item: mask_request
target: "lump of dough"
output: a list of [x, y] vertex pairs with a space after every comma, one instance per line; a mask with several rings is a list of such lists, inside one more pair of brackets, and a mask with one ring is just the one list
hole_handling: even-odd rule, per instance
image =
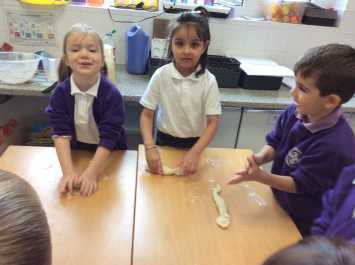
[[[163, 171], [163, 175], [169, 176], [174, 175], [179, 176], [183, 176], [183, 173], [181, 168], [180, 167], [172, 168], [163, 165], [162, 169]], [[150, 167], [146, 166], [146, 171], [150, 172], [149, 168]]]
[[218, 209], [219, 215], [216, 219], [216, 224], [223, 228], [227, 228], [230, 224], [230, 218], [224, 199], [220, 196], [221, 188], [219, 184], [218, 183], [212, 191], [212, 195], [217, 208]]
[[216, 218], [216, 221], [217, 225], [218, 225], [223, 228], [227, 228], [230, 224], [230, 219], [228, 214], [226, 215], [221, 216], [221, 215]]
[[171, 175], [182, 176], [183, 174], [183, 173], [180, 167], [172, 168], [168, 167], [164, 165], [163, 166], [163, 175], [168, 175], [166, 176]]

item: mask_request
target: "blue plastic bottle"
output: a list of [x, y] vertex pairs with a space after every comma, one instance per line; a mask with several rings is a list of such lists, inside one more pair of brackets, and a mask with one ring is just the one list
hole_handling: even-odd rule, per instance
[[86, 2], [86, 0], [72, 0], [72, 3], [75, 4], [85, 4]]
[[140, 26], [136, 25], [128, 30], [126, 34], [127, 44], [127, 58], [126, 63], [127, 71], [132, 74], [145, 74], [147, 69], [147, 65], [149, 57], [149, 52], [150, 48], [149, 41], [149, 37], [143, 30]]

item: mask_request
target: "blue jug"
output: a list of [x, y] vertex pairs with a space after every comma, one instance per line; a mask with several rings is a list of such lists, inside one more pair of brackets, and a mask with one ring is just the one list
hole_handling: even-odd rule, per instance
[[132, 74], [145, 74], [147, 69], [147, 65], [149, 57], [149, 52], [150, 48], [149, 41], [149, 37], [143, 30], [140, 26], [136, 25], [128, 30], [126, 34], [127, 44], [127, 56], [126, 63], [127, 71]]

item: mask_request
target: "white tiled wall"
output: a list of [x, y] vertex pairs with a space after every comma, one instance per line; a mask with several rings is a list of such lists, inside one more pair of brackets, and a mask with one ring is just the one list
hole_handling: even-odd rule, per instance
[[[269, 22], [251, 22], [228, 19], [210, 19], [212, 40], [209, 52], [211, 54], [221, 54], [232, 55], [237, 54], [247, 56], [269, 58], [277, 61], [282, 64], [292, 67], [295, 61], [303, 54], [305, 50], [311, 47], [332, 42], [337, 42], [349, 44], [355, 46], [355, 1], [349, 0], [347, 9], [344, 13], [339, 27], [325, 27]], [[55, 14], [58, 41], [56, 47], [45, 48], [51, 53], [60, 57], [62, 42], [62, 38], [71, 25], [77, 22], [85, 22], [95, 27], [100, 34], [111, 31], [114, 27], [117, 31], [116, 36], [118, 44], [117, 49], [117, 54], [119, 63], [124, 63], [126, 51], [125, 42], [125, 32], [135, 23], [116, 23], [111, 21], [107, 9], [99, 8], [92, 8], [77, 6], [66, 6], [68, 7], [55, 10], [47, 10]], [[6, 24], [6, 10], [22, 10], [28, 12], [47, 11], [44, 8], [38, 9], [26, 7], [13, 0], [0, 0], [0, 43], [8, 39]], [[151, 13], [142, 11], [122, 10], [113, 10], [112, 14], [115, 20], [132, 20], [136, 21], [154, 15]], [[152, 31], [152, 20], [149, 20], [139, 23], [147, 33], [151, 35]], [[44, 47], [16, 46], [16, 50], [38, 50]], [[163, 15], [163, 17], [173, 17], [173, 15]]]
[[0, 44], [1, 46], [3, 42], [7, 40], [7, 34], [5, 21], [4, 6], [3, 0], [0, 0]]
[[355, 11], [355, 1], [352, 0], [348, 0], [347, 6], [347, 10], [350, 10]]

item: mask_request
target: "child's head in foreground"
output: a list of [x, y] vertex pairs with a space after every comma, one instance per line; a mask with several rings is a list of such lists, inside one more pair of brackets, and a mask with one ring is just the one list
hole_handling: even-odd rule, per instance
[[275, 253], [266, 260], [263, 265], [355, 265], [355, 245], [347, 241], [333, 239], [329, 239], [325, 237], [313, 236], [314, 237], [309, 237], [302, 240], [297, 243], [283, 249]]
[[0, 265], [51, 265], [51, 243], [49, 227], [47, 221], [46, 215], [43, 209], [40, 201], [36, 193], [28, 183], [19, 177], [11, 173], [0, 170]]
[[296, 79], [307, 80], [311, 80], [314, 85], [319, 91], [321, 97], [332, 95], [337, 95], [339, 103], [338, 106], [350, 100], [355, 92], [355, 49], [350, 46], [341, 44], [329, 44], [309, 49], [296, 64], [294, 68]]

